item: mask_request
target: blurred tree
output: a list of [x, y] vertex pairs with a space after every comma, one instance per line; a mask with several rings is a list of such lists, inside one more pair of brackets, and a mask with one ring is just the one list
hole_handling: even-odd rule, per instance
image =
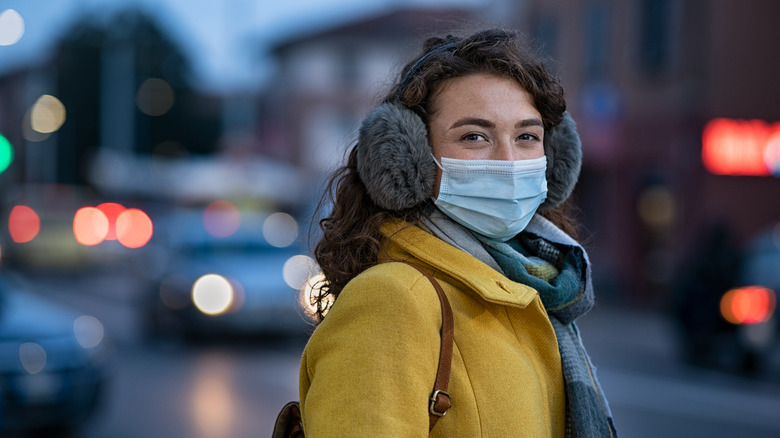
[[120, 152], [145, 155], [161, 150], [170, 155], [174, 144], [177, 154], [206, 154], [214, 152], [221, 132], [219, 100], [204, 95], [194, 88], [189, 80], [191, 68], [186, 57], [161, 26], [148, 16], [138, 11], [126, 11], [109, 18], [88, 16], [76, 23], [65, 34], [55, 61], [58, 95], [67, 110], [68, 119], [59, 134], [57, 182], [79, 184], [87, 183], [88, 160], [97, 148], [111, 148]]

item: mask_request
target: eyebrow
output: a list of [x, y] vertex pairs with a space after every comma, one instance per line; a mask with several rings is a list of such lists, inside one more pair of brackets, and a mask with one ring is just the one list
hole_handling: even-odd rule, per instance
[[525, 119], [518, 122], [515, 126], [517, 128], [527, 127], [532, 126], [542, 126], [543, 128], [543, 123], [541, 119], [536, 118], [533, 118], [529, 119]]
[[[495, 124], [488, 120], [475, 117], [466, 117], [456, 121], [450, 128], [451, 129], [468, 125], [473, 125], [486, 128], [494, 128]], [[516, 123], [515, 128], [521, 128], [531, 126], [544, 126], [541, 120], [537, 118], [531, 118], [529, 119], [523, 119]]]

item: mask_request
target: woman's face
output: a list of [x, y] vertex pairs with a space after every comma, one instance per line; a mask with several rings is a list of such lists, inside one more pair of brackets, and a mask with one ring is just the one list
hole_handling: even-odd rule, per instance
[[[431, 102], [432, 115], [429, 120], [429, 132], [433, 154], [440, 163], [442, 157], [470, 160], [523, 160], [544, 157], [543, 139], [544, 131], [541, 115], [534, 105], [532, 96], [515, 81], [508, 78], [486, 74], [475, 74], [446, 80], [434, 95]], [[435, 193], [438, 197], [441, 171], [438, 167]]]

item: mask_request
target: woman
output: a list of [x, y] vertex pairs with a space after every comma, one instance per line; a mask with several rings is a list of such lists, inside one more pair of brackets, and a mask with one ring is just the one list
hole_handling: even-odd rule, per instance
[[579, 174], [581, 151], [574, 124], [566, 112], [562, 87], [511, 31], [486, 30], [464, 38], [452, 37], [427, 39], [421, 54], [403, 69], [401, 78], [383, 102], [364, 121], [346, 165], [331, 179], [332, 211], [321, 223], [323, 235], [314, 252], [326, 279], [317, 296], [319, 324], [303, 351], [299, 388], [306, 436], [426, 436], [429, 432], [428, 400], [436, 373], [440, 343], [441, 311], [430, 281], [403, 260], [423, 268], [441, 284], [454, 312], [454, 349], [449, 385], [452, 407], [434, 426], [429, 436], [446, 437], [585, 437], [615, 436], [610, 413], [573, 321], [592, 307], [593, 299], [587, 255], [571, 236], [572, 226], [561, 205], [569, 197]]

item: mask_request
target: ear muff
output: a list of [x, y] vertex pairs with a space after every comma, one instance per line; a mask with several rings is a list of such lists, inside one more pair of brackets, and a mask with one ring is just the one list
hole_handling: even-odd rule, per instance
[[433, 195], [436, 175], [435, 164], [428, 141], [427, 129], [421, 118], [411, 110], [396, 102], [380, 104], [362, 121], [357, 146], [357, 169], [370, 197], [375, 204], [384, 209], [396, 211], [414, 207]]
[[574, 189], [580, 174], [582, 162], [582, 150], [580, 138], [576, 129], [576, 124], [567, 111], [565, 111], [561, 122], [544, 134], [544, 148], [547, 159], [547, 165], [546, 176], [548, 188], [547, 197], [539, 209], [545, 210], [552, 209], [560, 205], [570, 196]]

